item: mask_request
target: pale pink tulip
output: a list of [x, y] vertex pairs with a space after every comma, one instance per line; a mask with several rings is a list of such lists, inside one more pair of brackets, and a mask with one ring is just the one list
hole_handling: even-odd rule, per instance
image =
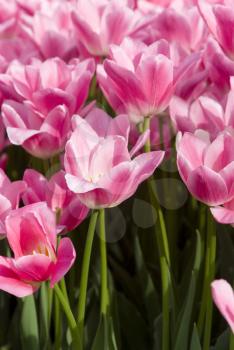
[[14, 209], [17, 209], [19, 205], [19, 202], [21, 198], [27, 187], [26, 183], [23, 181], [17, 181], [11, 182], [7, 176], [1, 168], [0, 170], [0, 224], [0, 238], [4, 237], [6, 233], [5, 224], [5, 219], [8, 214]]
[[125, 137], [116, 134], [115, 132], [104, 137], [100, 137], [90, 125], [83, 119], [77, 116], [74, 123], [76, 127], [70, 139], [66, 145], [64, 163], [66, 174], [65, 179], [70, 190], [76, 193], [81, 201], [90, 208], [99, 208], [112, 207], [116, 206], [133, 195], [140, 183], [150, 176], [161, 162], [165, 153], [161, 151], [142, 154], [131, 160], [131, 156], [135, 154], [145, 141], [140, 140], [137, 146], [133, 148], [130, 154], [127, 147], [128, 143]]
[[138, 13], [129, 7], [129, 3], [124, 0], [79, 0], [75, 11], [74, 11], [72, 16], [75, 28], [77, 32], [77, 40], [81, 42], [89, 53], [94, 56], [104, 56], [108, 55], [110, 45], [113, 44], [119, 45], [126, 36], [141, 30], [148, 24], [151, 19], [146, 17], [148, 16], [143, 17]]
[[200, 11], [211, 33], [216, 40], [212, 38], [208, 41], [204, 57], [204, 61], [212, 80], [222, 88], [227, 86], [229, 81], [229, 77], [234, 75], [234, 43], [232, 37], [232, 33], [234, 26], [234, 18], [233, 1], [222, 1], [218, 4], [201, 0], [199, 0], [198, 3]]
[[222, 131], [227, 130], [234, 134], [234, 92], [233, 85], [234, 81], [231, 77], [231, 89], [227, 96], [222, 96], [223, 102], [220, 97], [212, 96], [212, 92], [215, 95], [215, 91], [206, 89], [206, 94], [208, 95], [201, 96], [191, 103], [185, 101], [180, 98], [175, 96], [170, 103], [170, 115], [176, 129], [183, 132], [194, 132], [199, 129], [206, 131], [209, 133], [212, 140]]
[[177, 140], [177, 163], [179, 172], [188, 189], [194, 197], [210, 206], [214, 206], [222, 204], [231, 200], [234, 196], [233, 175], [234, 177], [234, 156], [233, 152], [234, 144], [234, 137], [226, 131], [222, 133], [211, 143], [203, 133], [199, 135], [189, 133], [185, 133], [183, 136], [179, 133]]
[[234, 28], [234, 14], [233, 3], [227, 4], [213, 4], [203, 0], [198, 0], [198, 6], [203, 17], [211, 32], [220, 45], [227, 54], [230, 57], [234, 58], [234, 43], [232, 39], [232, 32]]
[[75, 41], [73, 24], [71, 18], [71, 12], [73, 7], [71, 3], [63, 1], [44, 1], [41, 5], [40, 10], [35, 12], [34, 16], [32, 17], [30, 25], [25, 27], [25, 29], [32, 41], [34, 41], [37, 45], [44, 58], [57, 57], [67, 60], [78, 55]]
[[112, 59], [106, 59], [104, 62], [104, 68], [100, 65], [97, 71], [98, 75], [98, 79], [101, 88], [112, 107], [119, 113], [126, 112], [129, 116], [130, 120], [136, 123], [142, 121], [144, 117], [151, 116], [165, 110], [169, 103], [174, 90], [175, 78], [173, 62], [169, 57], [169, 47], [166, 41], [162, 41], [158, 42], [148, 47], [142, 43], [137, 42], [129, 39], [125, 39], [122, 45], [118, 46], [113, 45], [111, 48], [111, 55]]
[[0, 257], [0, 289], [5, 291], [18, 297], [23, 297], [31, 294], [39, 288], [41, 282], [49, 280], [51, 288], [65, 275], [72, 265], [76, 256], [75, 250], [70, 239], [66, 238], [62, 238], [57, 248], [56, 222], [54, 213], [50, 210], [44, 202], [33, 204], [13, 211], [6, 217], [6, 229], [8, 242], [14, 254], [14, 258]]
[[93, 60], [89, 59], [80, 63], [76, 60], [67, 66], [61, 59], [48, 59], [44, 62], [35, 61], [33, 65], [25, 66], [18, 63], [10, 65], [7, 74], [1, 76], [2, 90], [12, 96], [20, 102], [10, 101], [5, 101], [2, 107], [3, 120], [5, 125], [10, 142], [16, 145], [20, 145], [33, 155], [42, 158], [48, 158], [63, 150], [66, 141], [69, 135], [70, 129], [70, 119], [72, 114], [82, 109], [88, 94], [89, 86], [95, 68]]
[[233, 333], [234, 333], [234, 293], [232, 288], [230, 284], [226, 281], [222, 279], [218, 280], [216, 280], [211, 283], [212, 294], [214, 302], [223, 316], [226, 320], [230, 327]]
[[12, 101], [7, 101], [3, 103], [2, 110], [2, 114], [8, 137], [12, 144], [21, 146], [29, 153], [36, 157], [45, 159], [53, 156], [63, 150], [70, 132], [70, 116], [68, 110], [64, 105], [60, 105], [51, 110], [46, 117], [37, 111], [29, 104], [23, 104]]
[[19, 101], [30, 101], [33, 106], [39, 110], [39, 112], [46, 115], [55, 107], [59, 105], [66, 105], [68, 108], [71, 115], [76, 112], [80, 111], [83, 106], [88, 95], [89, 85], [95, 70], [95, 65], [93, 59], [88, 59], [82, 62], [75, 58], [69, 65], [59, 58], [53, 58], [44, 61], [44, 62], [35, 59], [31, 65], [23, 65], [18, 62], [13, 62], [9, 67], [5, 74], [0, 75], [0, 85], [6, 90], [16, 94]]
[[71, 231], [81, 223], [86, 217], [88, 213], [89, 209], [81, 203], [76, 194], [75, 194], [68, 189], [65, 179], [65, 173], [61, 170], [55, 174], [48, 180], [40, 173], [32, 169], [27, 169], [24, 174], [23, 179], [26, 183], [28, 187], [23, 196], [23, 200], [25, 205], [36, 203], [41, 201], [45, 201], [49, 207], [50, 207], [57, 217], [57, 224], [62, 227], [64, 227], [66, 231]]

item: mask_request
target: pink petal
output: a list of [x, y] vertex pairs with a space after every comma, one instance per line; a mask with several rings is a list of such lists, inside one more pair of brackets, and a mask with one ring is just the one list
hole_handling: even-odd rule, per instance
[[32, 282], [40, 282], [48, 280], [51, 274], [51, 272], [53, 265], [51, 258], [43, 254], [36, 254], [34, 255], [28, 255], [20, 257], [14, 260], [14, 266], [17, 272], [17, 273], [22, 280], [24, 280]]
[[187, 186], [189, 190], [196, 198], [205, 203], [212, 206], [217, 205], [224, 203], [227, 199], [228, 194], [226, 185], [222, 177], [218, 174], [212, 170], [204, 166], [201, 166], [191, 172], [187, 180]]
[[150, 130], [146, 130], [144, 133], [139, 136], [136, 143], [131, 150], [130, 153], [131, 158], [136, 155], [138, 151], [142, 149], [150, 136]]
[[229, 209], [224, 207], [218, 206], [210, 209], [212, 214], [216, 220], [218, 222], [224, 224], [234, 224], [234, 210]]
[[166, 57], [162, 55], [158, 55], [155, 57], [151, 56], [146, 58], [142, 60], [137, 68], [136, 74], [138, 79], [141, 83], [142, 88], [146, 96], [149, 107], [149, 111], [153, 114], [153, 112], [161, 112], [166, 109], [168, 105], [173, 92], [173, 62]]
[[32, 169], [26, 169], [24, 173], [23, 180], [27, 183], [28, 187], [26, 192], [25, 192], [23, 196], [23, 200], [25, 205], [31, 204], [45, 200], [46, 190], [47, 179], [40, 173]]
[[56, 264], [55, 264], [52, 272], [50, 284], [51, 288], [67, 273], [73, 264], [75, 260], [76, 256], [76, 252], [72, 243], [70, 239], [68, 238], [62, 238], [60, 242], [57, 253], [57, 260]]
[[234, 293], [231, 287], [226, 281], [221, 279], [222, 280], [217, 280], [211, 283], [212, 293], [213, 299], [216, 305], [228, 323], [231, 328], [233, 333], [234, 333]]
[[11, 294], [16, 296], [17, 297], [24, 297], [28, 295], [33, 294], [37, 287], [22, 281], [16, 273], [13, 266], [13, 259], [8, 258], [0, 257], [0, 289]]

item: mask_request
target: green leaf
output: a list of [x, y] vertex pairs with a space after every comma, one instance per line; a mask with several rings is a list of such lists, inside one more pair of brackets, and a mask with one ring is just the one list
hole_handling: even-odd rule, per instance
[[190, 350], [200, 350], [202, 349], [198, 333], [197, 328], [195, 323], [194, 325], [191, 341]]
[[147, 325], [141, 315], [133, 304], [121, 293], [117, 293], [117, 298], [121, 330], [123, 339], [124, 339], [126, 344], [127, 345], [123, 344], [123, 348], [127, 348], [129, 350], [137, 350], [148, 349], [150, 348], [149, 343], [150, 339]]
[[117, 350], [117, 346], [116, 343], [115, 338], [112, 321], [111, 317], [104, 315], [102, 315], [100, 321], [95, 338], [91, 349], [94, 350], [104, 350], [102, 349], [109, 350]]
[[224, 333], [221, 334], [219, 338], [218, 338], [216, 343], [214, 347], [212, 347], [212, 350], [224, 350], [229, 349], [229, 343], [230, 333], [228, 328]]
[[40, 350], [39, 338], [38, 325], [37, 315], [34, 297], [33, 295], [32, 295], [25, 298], [24, 297], [21, 316], [20, 327], [21, 325], [21, 332], [22, 348], [25, 350]]
[[135, 252], [136, 268], [137, 278], [140, 285], [141, 291], [147, 313], [149, 323], [152, 324], [159, 313], [160, 301], [159, 303], [160, 298], [158, 297], [157, 292], [155, 288], [150, 274], [149, 273], [145, 264], [143, 255], [139, 241], [138, 237], [136, 235], [134, 241]]
[[193, 269], [191, 275], [190, 283], [186, 299], [180, 315], [177, 322], [177, 333], [176, 333], [174, 350], [187, 349], [190, 337], [190, 328], [192, 317], [194, 303], [195, 299], [196, 289], [196, 285], [201, 263], [201, 240], [199, 232], [196, 232], [197, 236], [196, 250]]

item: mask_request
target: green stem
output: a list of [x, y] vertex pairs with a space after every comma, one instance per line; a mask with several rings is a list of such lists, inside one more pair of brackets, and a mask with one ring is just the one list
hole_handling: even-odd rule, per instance
[[89, 269], [93, 242], [96, 225], [97, 220], [98, 216], [98, 211], [93, 211], [91, 215], [88, 232], [87, 235], [83, 258], [81, 276], [80, 289], [78, 305], [78, 312], [77, 321], [80, 332], [81, 338], [81, 342], [83, 345], [83, 332], [85, 315], [86, 303], [87, 290], [88, 282]]
[[66, 286], [65, 278], [63, 277], [60, 282], [60, 286], [63, 293], [68, 303], [69, 303], [69, 299]]
[[[147, 180], [147, 185], [149, 193], [150, 201], [152, 205], [157, 212], [158, 217], [159, 221], [159, 227], [155, 227], [155, 234], [158, 248], [159, 252], [160, 266], [161, 273], [162, 293], [162, 313], [163, 317], [162, 319], [163, 323], [162, 328], [162, 350], [169, 350], [169, 338], [170, 322], [169, 309], [170, 287], [171, 280], [170, 271], [170, 255], [165, 222], [162, 210], [158, 203], [154, 186], [154, 181], [152, 177]], [[145, 117], [143, 127], [143, 132], [150, 128], [150, 119]], [[147, 141], [144, 148], [146, 152], [150, 152], [151, 148], [150, 141], [149, 137]]]
[[216, 229], [214, 220], [208, 208], [207, 229], [207, 242], [206, 253], [208, 257], [206, 260], [206, 265], [207, 263], [206, 270], [205, 279], [204, 284], [205, 282], [207, 292], [206, 295], [206, 301], [205, 305], [206, 311], [205, 324], [204, 335], [203, 346], [203, 350], [209, 350], [210, 346], [212, 323], [213, 305], [212, 301], [211, 290], [210, 285], [214, 278], [215, 274], [215, 270], [216, 248]]
[[63, 308], [65, 314], [67, 318], [73, 341], [73, 344], [74, 350], [81, 350], [82, 348], [77, 325], [69, 304], [68, 305], [67, 301], [57, 283], [54, 287], [54, 290], [58, 299], [59, 299], [60, 303]]
[[[151, 118], [148, 117], [144, 118], [143, 128], [143, 132], [144, 132], [150, 129], [150, 119]], [[151, 150], [150, 140], [150, 136], [149, 136], [145, 144], [144, 148], [145, 152], [150, 152]]]
[[55, 344], [54, 349], [56, 350], [60, 350], [61, 346], [61, 313], [59, 300], [56, 294], [55, 301], [55, 324]]
[[52, 289], [48, 286], [47, 285], [48, 295], [48, 327], [50, 331], [51, 322], [52, 308], [53, 304], [53, 300], [54, 294], [53, 289]]
[[100, 309], [102, 314], [106, 315], [109, 300], [108, 293], [108, 280], [107, 259], [106, 242], [105, 221], [105, 209], [100, 209], [99, 219], [100, 239], [100, 245], [101, 265], [101, 307]]
[[229, 346], [229, 350], [234, 350], [234, 332], [233, 334], [231, 330], [230, 332], [230, 339]]

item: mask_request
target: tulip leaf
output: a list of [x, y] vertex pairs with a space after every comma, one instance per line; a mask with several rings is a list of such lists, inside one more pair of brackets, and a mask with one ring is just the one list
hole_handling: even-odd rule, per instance
[[186, 299], [183, 306], [182, 311], [178, 318], [177, 325], [177, 331], [175, 339], [175, 343], [174, 350], [188, 349], [188, 344], [190, 337], [190, 328], [195, 298], [196, 290], [196, 284], [201, 263], [201, 240], [200, 235], [198, 231], [196, 231], [197, 239], [195, 256], [193, 270], [192, 270], [190, 283]]
[[157, 292], [154, 286], [151, 276], [148, 271], [144, 261], [144, 259], [139, 240], [137, 236], [135, 236], [134, 244], [135, 248], [136, 268], [137, 277], [139, 282], [142, 295], [145, 305], [149, 322], [152, 323], [159, 313], [159, 304], [160, 306], [159, 297], [157, 296]]
[[217, 340], [215, 346], [210, 349], [214, 350], [221, 350], [228, 349], [229, 347], [229, 343], [230, 333], [228, 328], [224, 333], [223, 332]]
[[115, 336], [113, 328], [112, 318], [111, 317], [106, 315], [102, 315], [100, 319], [99, 325], [97, 331], [94, 341], [92, 345], [92, 350], [104, 350], [102, 349], [109, 350], [117, 350], [117, 344], [116, 346]]
[[198, 333], [196, 325], [194, 325], [191, 341], [190, 348], [190, 350], [200, 350], [202, 349]]
[[137, 309], [134, 304], [133, 304], [121, 293], [117, 293], [117, 299], [118, 305], [119, 315], [122, 337], [125, 341], [122, 347], [131, 350], [137, 350], [148, 349], [150, 348], [149, 341], [149, 333], [147, 325], [141, 315]]
[[33, 295], [32, 295], [25, 298], [24, 298], [23, 302], [20, 326], [21, 324], [21, 332], [22, 348], [25, 350], [40, 350], [38, 325], [37, 314], [34, 297]]

